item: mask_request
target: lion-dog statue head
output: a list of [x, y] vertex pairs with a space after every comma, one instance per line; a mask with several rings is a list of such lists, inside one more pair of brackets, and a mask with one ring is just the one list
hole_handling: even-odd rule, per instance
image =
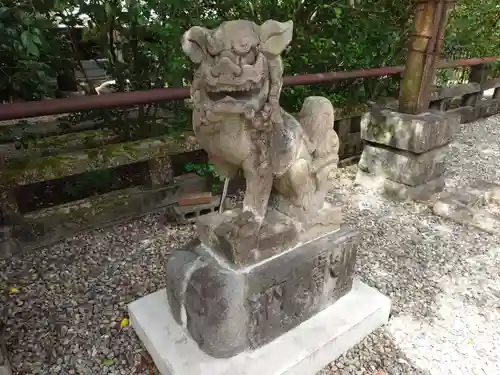
[[253, 22], [244, 20], [223, 22], [219, 27], [211, 30], [198, 26], [194, 26], [185, 33], [182, 40], [182, 47], [187, 56], [198, 66], [192, 84], [192, 95], [195, 106], [199, 103], [203, 103], [206, 113], [235, 113], [244, 114], [247, 119], [252, 119], [255, 115], [264, 110], [269, 113], [279, 108], [279, 97], [281, 89], [283, 68], [280, 55], [292, 40], [293, 26], [292, 21], [283, 23], [272, 20], [267, 21], [261, 25], [257, 25]]

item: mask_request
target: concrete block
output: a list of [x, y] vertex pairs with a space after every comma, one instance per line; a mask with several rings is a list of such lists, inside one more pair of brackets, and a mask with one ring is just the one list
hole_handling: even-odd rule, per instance
[[169, 306], [165, 289], [144, 297], [130, 304], [129, 309], [131, 325], [152, 357], [160, 373], [165, 375], [313, 375], [360, 341], [374, 330], [388, 321], [391, 304], [389, 298], [356, 279], [352, 290], [333, 305], [266, 345], [256, 350], [243, 352], [231, 358], [214, 358], [201, 351], [196, 343], [174, 319]]
[[194, 193], [184, 194], [179, 197], [178, 202], [177, 202], [179, 206], [186, 206], [197, 205], [210, 204], [212, 201], [212, 193], [210, 192], [197, 192], [199, 193]]

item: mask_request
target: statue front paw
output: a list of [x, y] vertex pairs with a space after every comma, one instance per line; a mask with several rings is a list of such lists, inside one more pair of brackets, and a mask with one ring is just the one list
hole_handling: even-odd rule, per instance
[[235, 219], [234, 224], [235, 222], [235, 228], [238, 228], [238, 232], [237, 234], [239, 237], [246, 238], [253, 236], [257, 236], [260, 229], [261, 224], [262, 220], [258, 220], [254, 214], [250, 211], [242, 211]]
[[261, 222], [257, 220], [252, 212], [248, 211], [243, 211], [236, 216], [218, 226], [214, 231], [218, 239], [221, 250], [230, 261], [236, 264], [245, 264], [252, 256], [252, 252], [257, 246]]

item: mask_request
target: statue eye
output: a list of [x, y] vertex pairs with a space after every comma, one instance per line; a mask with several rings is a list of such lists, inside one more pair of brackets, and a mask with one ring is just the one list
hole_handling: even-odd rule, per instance
[[252, 65], [256, 62], [257, 56], [257, 52], [255, 48], [251, 48], [243, 57], [243, 59], [244, 63], [248, 65]]

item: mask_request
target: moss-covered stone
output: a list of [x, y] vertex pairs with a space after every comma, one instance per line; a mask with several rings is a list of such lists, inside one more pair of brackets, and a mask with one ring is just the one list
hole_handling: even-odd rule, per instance
[[187, 135], [182, 139], [166, 136], [118, 144], [110, 144], [103, 147], [88, 149], [64, 154], [35, 158], [27, 158], [11, 160], [0, 170], [0, 183], [5, 186], [24, 185], [60, 178], [93, 170], [117, 167], [122, 165], [159, 158], [197, 148], [198, 146], [193, 136]]
[[57, 136], [41, 138], [39, 139], [34, 138], [25, 140], [26, 147], [17, 149], [14, 143], [4, 146], [4, 150], [0, 152], [6, 152], [5, 160], [40, 157], [61, 154], [78, 150], [85, 149], [103, 147], [108, 144], [115, 143], [120, 140], [120, 136], [110, 129], [101, 129], [99, 130], [89, 130], [81, 132], [65, 134]]
[[176, 201], [178, 192], [198, 183], [199, 177], [195, 175], [187, 175], [178, 178], [170, 185], [155, 189], [151, 189], [143, 187], [136, 187], [114, 191], [106, 194], [93, 196], [88, 198], [33, 212], [24, 215], [24, 232], [30, 231], [33, 233], [25, 233], [22, 245], [26, 248], [41, 247], [65, 237], [90, 228], [98, 227], [139, 216], [152, 211], [163, 208], [172, 204]]
[[335, 108], [335, 120], [341, 120], [349, 118], [357, 117], [361, 116], [369, 110], [367, 105], [365, 104], [360, 104], [360, 105]]
[[2, 212], [7, 213], [17, 213], [19, 212], [17, 203], [12, 193], [13, 193], [12, 189], [8, 188], [2, 188], [0, 184], [0, 215]]

